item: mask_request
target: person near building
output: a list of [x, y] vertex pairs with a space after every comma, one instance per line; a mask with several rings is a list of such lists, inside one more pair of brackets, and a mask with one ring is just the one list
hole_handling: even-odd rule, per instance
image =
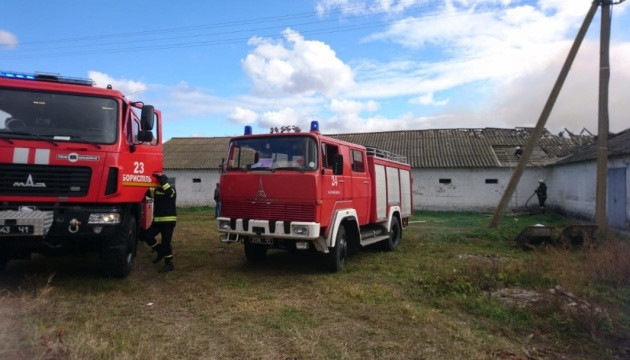
[[535, 191], [536, 194], [538, 199], [540, 209], [543, 214], [545, 211], [545, 202], [547, 198], [547, 187], [543, 179], [540, 179], [538, 188]]
[[[164, 173], [153, 174], [157, 179], [159, 186], [147, 190], [147, 196], [153, 198], [154, 204], [153, 221], [149, 228], [143, 234], [143, 239], [149, 246], [157, 254], [153, 262], [155, 264], [159, 263], [163, 258], [165, 262], [164, 265], [159, 271], [166, 272], [174, 270], [172, 249], [171, 242], [177, 219], [176, 210], [176, 194], [175, 187], [168, 184], [168, 178]], [[156, 240], [157, 234], [161, 234], [161, 241]]]
[[220, 216], [221, 208], [220, 189], [220, 184], [218, 183], [216, 183], [216, 187], [214, 191], [215, 209], [215, 218], [217, 218]]

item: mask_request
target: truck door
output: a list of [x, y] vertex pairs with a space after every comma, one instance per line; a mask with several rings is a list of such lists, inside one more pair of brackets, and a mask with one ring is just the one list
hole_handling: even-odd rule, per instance
[[[126, 145], [119, 159], [119, 164], [121, 168], [122, 185], [124, 190], [129, 194], [132, 192], [140, 195], [132, 201], [139, 201], [146, 190], [154, 184], [156, 180], [152, 176], [153, 172], [162, 171], [162, 161], [160, 155], [162, 149], [159, 142], [159, 134], [155, 128], [149, 130], [143, 129], [142, 122], [133, 109], [128, 109], [127, 115], [124, 127], [124, 135], [126, 139]], [[152, 136], [146, 136], [150, 132]]]
[[351, 189], [353, 202], [359, 218], [360, 223], [363, 224], [368, 223], [371, 186], [366, 169], [366, 159], [364, 150], [350, 149], [351, 181], [352, 185]]

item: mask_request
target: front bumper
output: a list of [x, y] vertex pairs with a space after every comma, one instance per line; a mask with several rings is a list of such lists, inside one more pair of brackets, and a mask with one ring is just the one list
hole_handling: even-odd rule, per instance
[[217, 228], [219, 232], [223, 234], [220, 241], [227, 242], [237, 242], [239, 237], [251, 237], [272, 238], [301, 240], [314, 240], [320, 237], [320, 224], [313, 222], [301, 222], [277, 221], [250, 219], [237, 219], [222, 217], [217, 218]]

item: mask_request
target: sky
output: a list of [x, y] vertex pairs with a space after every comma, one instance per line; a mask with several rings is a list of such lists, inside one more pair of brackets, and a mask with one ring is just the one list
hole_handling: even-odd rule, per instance
[[[232, 136], [241, 135], [245, 125], [252, 125], [255, 133], [266, 133], [272, 127], [295, 125], [307, 131], [312, 120], [318, 120], [323, 134], [455, 128], [507, 128], [535, 126], [591, 4], [591, 0], [406, 0], [216, 1], [114, 0], [106, 2], [75, 0], [22, 0], [4, 1], [0, 15], [0, 70], [8, 71], [56, 73], [68, 76], [94, 79], [97, 86], [112, 85], [130, 99], [153, 105], [163, 113], [163, 138]], [[598, 9], [545, 127], [554, 134], [564, 130], [579, 134], [585, 130], [597, 134], [601, 13]], [[609, 129], [615, 133], [630, 127], [630, 4], [624, 0], [611, 6]]]

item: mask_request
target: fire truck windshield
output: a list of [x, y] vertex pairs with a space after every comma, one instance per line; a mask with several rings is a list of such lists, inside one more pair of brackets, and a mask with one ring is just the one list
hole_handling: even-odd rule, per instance
[[268, 137], [262, 137], [233, 140], [230, 144], [227, 166], [227, 170], [244, 170], [246, 171], [269, 170], [273, 171], [278, 170], [312, 171], [318, 169], [317, 145], [316, 140], [309, 136], [272, 136]]
[[36, 91], [29, 91], [10, 89], [0, 89], [0, 135], [4, 138], [16, 136], [22, 138], [32, 137], [38, 139], [44, 138], [56, 141], [76, 141], [97, 144], [113, 144], [117, 138], [118, 103], [113, 99], [98, 97]]

